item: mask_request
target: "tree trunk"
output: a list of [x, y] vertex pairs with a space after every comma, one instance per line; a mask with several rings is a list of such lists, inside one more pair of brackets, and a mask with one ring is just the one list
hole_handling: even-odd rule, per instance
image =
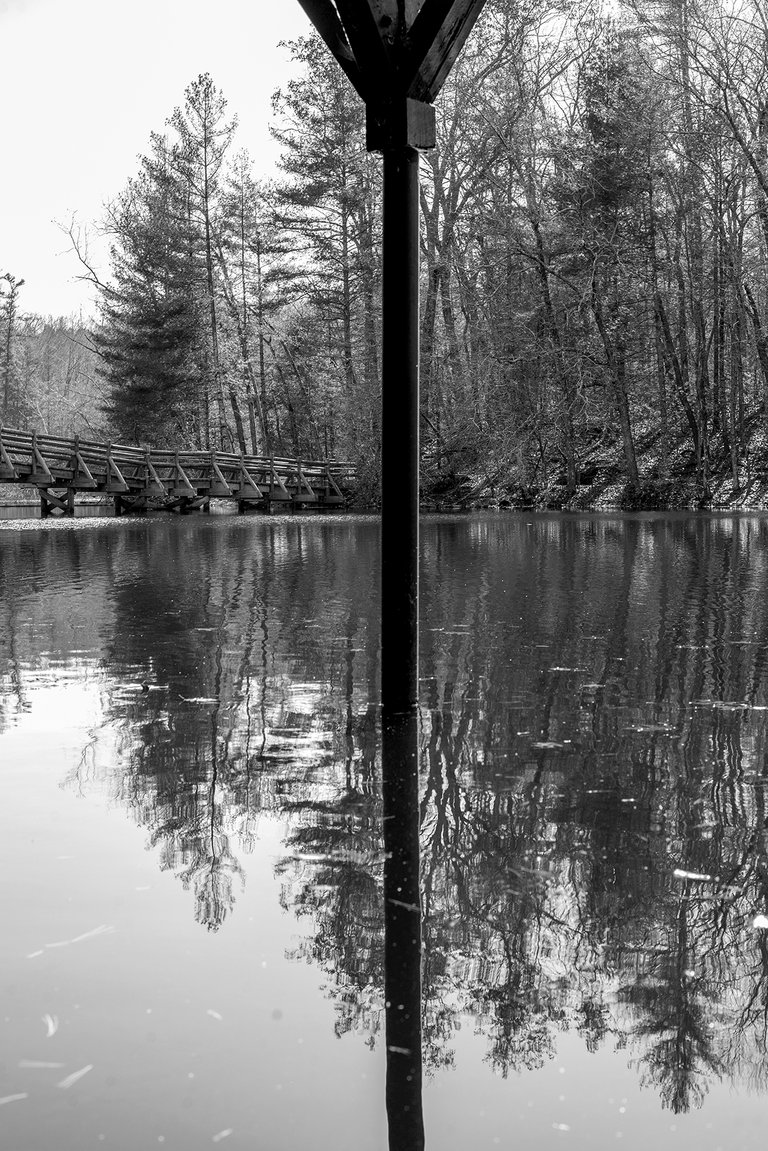
[[347, 208], [343, 205], [341, 222], [342, 272], [342, 321], [343, 343], [343, 359], [346, 385], [350, 402], [355, 403], [356, 382], [353, 362], [352, 339], [352, 314], [349, 245], [349, 214]]
[[[259, 400], [253, 369], [245, 315], [241, 316], [240, 309], [235, 298], [221, 242], [217, 236], [216, 241], [216, 252], [222, 277], [225, 302], [236, 331], [243, 361], [243, 368], [246, 380], [246, 393], [251, 421], [251, 429], [252, 450], [256, 455], [263, 449], [252, 412], [256, 408], [263, 433], [265, 425], [264, 417]], [[247, 450], [238, 398], [234, 388], [230, 386], [229, 395], [241, 450], [244, 454]], [[245, 314], [245, 296], [243, 296], [243, 308]]]
[[755, 345], [763, 379], [764, 388], [763, 407], [766, 408], [766, 396], [768, 392], [768, 338], [763, 327], [759, 311], [749, 284], [745, 281], [743, 288], [747, 303], [747, 308], [752, 323]]
[[536, 268], [544, 304], [551, 348], [555, 366], [555, 373], [565, 408], [563, 424], [562, 448], [566, 463], [566, 481], [567, 493], [569, 497], [575, 494], [578, 482], [574, 422], [574, 414], [576, 403], [576, 390], [571, 375], [567, 370], [564, 359], [561, 334], [554, 308], [549, 284], [549, 266], [539, 222], [534, 212], [530, 217], [536, 243]]
[[207, 185], [207, 176], [206, 179], [204, 210], [206, 265], [206, 282], [208, 295], [212, 366], [215, 395], [218, 403], [220, 424], [219, 433], [220, 447], [225, 448], [225, 440], [228, 436], [226, 417], [224, 388], [220, 367], [215, 290], [214, 285], [212, 244]]
[[730, 452], [732, 479], [734, 487], [738, 487], [740, 482], [739, 471], [740, 453], [743, 446], [744, 429], [743, 424], [743, 369], [741, 353], [741, 321], [738, 311], [734, 310], [729, 328], [730, 346], [730, 379], [729, 400]]
[[430, 208], [423, 187], [420, 192], [420, 201], [424, 226], [423, 232], [426, 261], [426, 287], [420, 329], [420, 369], [421, 403], [426, 416], [431, 419], [439, 405], [435, 400], [435, 351], [437, 304], [440, 287], [440, 275], [438, 259], [436, 232], [436, 202]]
[[698, 459], [699, 449], [699, 427], [696, 415], [689, 400], [683, 368], [672, 338], [669, 322], [660, 292], [657, 292], [655, 300], [655, 314], [662, 336], [662, 345], [668, 364], [671, 368], [677, 396], [686, 417], [690, 429], [695, 451]]
[[228, 389], [230, 402], [235, 422], [237, 438], [239, 449], [242, 454], [246, 454], [247, 448], [244, 425], [238, 397], [235, 388], [230, 384]]
[[639, 477], [626, 384], [623, 341], [614, 341], [608, 331], [605, 319], [603, 305], [596, 283], [596, 275], [593, 275], [591, 299], [592, 309], [605, 352], [609, 379], [621, 431], [625, 467], [630, 489], [635, 493], [639, 488]]
[[254, 389], [253, 400], [259, 407], [264, 436], [264, 442], [267, 452], [271, 453], [271, 437], [267, 413], [268, 409], [267, 402], [265, 361], [264, 348], [265, 343], [264, 326], [264, 293], [261, 260], [261, 238], [257, 233], [256, 242], [257, 270], [257, 305], [259, 348], [259, 390]]

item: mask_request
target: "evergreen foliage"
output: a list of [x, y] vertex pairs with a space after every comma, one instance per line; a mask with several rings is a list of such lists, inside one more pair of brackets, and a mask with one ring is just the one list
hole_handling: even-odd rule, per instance
[[116, 234], [112, 249], [112, 282], [103, 290], [101, 324], [92, 337], [101, 362], [100, 373], [109, 385], [109, 396], [104, 409], [117, 438], [131, 442], [164, 442], [169, 436], [184, 443], [192, 442], [190, 413], [194, 413], [199, 372], [197, 307], [193, 291], [190, 254], [191, 228], [183, 213], [184, 204], [167, 165], [165, 140], [154, 136], [152, 157], [143, 159], [141, 172], [112, 209], [112, 225]]
[[[378, 435], [380, 292], [380, 160], [365, 151], [365, 109], [324, 46], [314, 39], [302, 39], [289, 45], [300, 74], [273, 97], [273, 135], [282, 147], [280, 167], [284, 177], [275, 188], [278, 222], [292, 241], [294, 277], [285, 296], [292, 303], [289, 335], [296, 348], [314, 346], [321, 354], [313, 357], [311, 393], [306, 379], [302, 389], [307, 420], [327, 426], [325, 436], [362, 465]], [[318, 344], [301, 332], [291, 332], [299, 318], [302, 326], [317, 329]], [[298, 385], [301, 374], [294, 355], [292, 374]], [[336, 415], [330, 428], [328, 414]]]
[[24, 400], [19, 383], [19, 346], [18, 333], [20, 317], [19, 312], [20, 293], [25, 281], [7, 272], [0, 275], [0, 423], [12, 424], [21, 422], [26, 416]]

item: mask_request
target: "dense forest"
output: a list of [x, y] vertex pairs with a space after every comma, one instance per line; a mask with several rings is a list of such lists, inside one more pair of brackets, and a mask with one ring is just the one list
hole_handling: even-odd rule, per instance
[[[768, 16], [759, 0], [490, 0], [437, 104], [438, 147], [422, 156], [422, 423], [425, 493], [506, 494], [552, 506], [575, 505], [610, 489], [626, 506], [721, 502], [746, 497], [768, 469], [763, 420], [768, 379]], [[90, 326], [25, 316], [22, 279], [9, 273], [0, 282], [0, 417], [6, 424], [95, 433], [119, 440], [352, 457], [371, 495], [376, 485], [380, 380], [381, 163], [365, 150], [364, 107], [319, 40], [291, 42], [292, 76], [273, 97], [271, 126], [281, 154], [277, 178], [266, 182], [236, 140], [237, 123], [220, 88], [207, 73], [192, 82], [99, 224], [110, 240], [110, 274], [96, 272], [76, 235], [82, 267], [98, 293], [99, 315]]]

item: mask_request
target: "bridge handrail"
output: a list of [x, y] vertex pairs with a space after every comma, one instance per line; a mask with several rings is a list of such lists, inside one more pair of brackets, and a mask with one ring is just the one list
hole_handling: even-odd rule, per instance
[[182, 467], [210, 466], [213, 453], [218, 468], [239, 469], [242, 463], [247, 469], [263, 472], [273, 467], [280, 471], [300, 468], [310, 474], [329, 471], [336, 476], [355, 472], [354, 465], [345, 460], [244, 454], [198, 449], [173, 450], [113, 443], [109, 444], [77, 437], [67, 438], [53, 435], [24, 432], [0, 425], [0, 442], [9, 454], [25, 453], [31, 457], [35, 448], [50, 462], [61, 461], [67, 467], [77, 451], [87, 463], [97, 462], [106, 465], [108, 457], [118, 464], [142, 465], [149, 458], [154, 467], [172, 467], [178, 462]]

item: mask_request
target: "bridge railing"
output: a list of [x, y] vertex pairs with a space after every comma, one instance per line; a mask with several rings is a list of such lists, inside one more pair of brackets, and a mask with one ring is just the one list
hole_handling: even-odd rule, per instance
[[[26, 457], [32, 453], [34, 445], [44, 456], [67, 465], [76, 450], [89, 459], [105, 461], [110, 453], [116, 462], [143, 463], [148, 454], [153, 462], [174, 462], [177, 456], [182, 464], [204, 464], [210, 460], [212, 451], [203, 449], [161, 449], [145, 445], [138, 446], [94, 441], [81, 437], [64, 438], [47, 434], [23, 432], [0, 425], [0, 441], [8, 454]], [[213, 453], [219, 465], [238, 467], [242, 461], [248, 467], [259, 469], [272, 465], [284, 472], [300, 464], [304, 471], [330, 469], [337, 474], [353, 476], [355, 467], [349, 462], [341, 460], [226, 452], [217, 449]]]
[[[0, 425], [0, 481], [37, 486], [45, 515], [52, 510], [73, 514], [73, 492], [87, 490], [115, 496], [117, 511], [144, 510], [149, 501], [165, 500], [165, 506], [179, 506], [185, 511], [214, 497], [235, 499], [240, 506], [286, 502], [305, 504], [316, 502], [330, 507], [344, 504], [344, 490], [354, 484], [354, 467], [347, 461], [240, 453], [194, 449], [173, 449], [100, 442], [77, 436], [70, 438], [21, 431]], [[66, 499], [55, 492], [66, 490]]]

